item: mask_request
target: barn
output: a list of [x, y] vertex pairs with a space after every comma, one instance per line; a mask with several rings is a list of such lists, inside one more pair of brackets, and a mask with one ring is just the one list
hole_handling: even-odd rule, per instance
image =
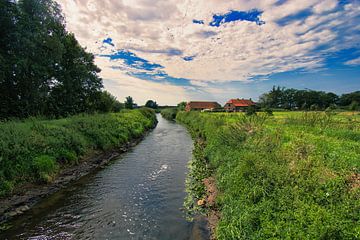
[[197, 101], [191, 101], [187, 103], [185, 110], [187, 111], [191, 111], [195, 110], [199, 111], [206, 110], [212, 110], [216, 108], [221, 108], [221, 105], [219, 103], [215, 102]]
[[225, 104], [224, 109], [229, 112], [236, 112], [245, 111], [248, 107], [253, 106], [255, 105], [255, 101], [254, 103], [251, 99], [231, 99]]

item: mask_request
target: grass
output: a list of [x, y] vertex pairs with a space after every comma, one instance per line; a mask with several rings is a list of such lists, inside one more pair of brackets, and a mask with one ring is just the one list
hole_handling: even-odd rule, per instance
[[100, 114], [90, 115], [82, 115], [56, 120], [42, 120], [34, 118], [23, 121], [12, 121], [0, 123], [0, 196], [5, 196], [11, 193], [14, 188], [19, 184], [26, 182], [32, 182], [36, 183], [47, 182], [51, 182], [56, 176], [60, 169], [70, 165], [76, 164], [83, 158], [92, 154], [97, 151], [104, 151], [121, 146], [131, 140], [140, 137], [146, 130], [151, 128], [155, 124], [156, 120], [154, 112], [149, 109], [140, 109], [138, 110], [124, 110], [119, 113]]
[[[176, 119], [188, 126], [196, 137], [201, 137], [206, 143], [202, 149], [203, 153], [202, 161], [208, 163], [207, 170], [215, 176], [220, 193], [217, 198], [217, 205], [221, 215], [221, 219], [216, 230], [216, 239], [360, 239], [360, 119], [357, 113], [328, 114], [321, 112], [314, 113], [290, 112], [275, 112], [273, 117], [262, 114], [255, 116], [246, 116], [240, 113], [215, 113], [179, 112]], [[191, 195], [194, 202], [202, 198], [203, 191], [195, 190], [199, 192]], [[194, 189], [204, 190], [200, 187]], [[196, 184], [201, 185], [201, 180]]]
[[168, 120], [175, 120], [177, 112], [178, 112], [177, 108], [166, 108], [162, 110], [161, 113], [162, 117], [163, 117]]

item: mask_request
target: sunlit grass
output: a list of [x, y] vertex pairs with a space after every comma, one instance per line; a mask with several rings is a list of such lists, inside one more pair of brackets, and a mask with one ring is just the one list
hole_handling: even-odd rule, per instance
[[75, 164], [84, 156], [91, 154], [95, 151], [105, 151], [122, 145], [133, 139], [142, 135], [145, 131], [153, 126], [156, 120], [155, 113], [151, 110], [145, 109], [131, 111], [125, 110], [119, 113], [84, 115], [80, 115], [57, 120], [45, 120], [33, 118], [22, 121], [11, 121], [0, 124], [0, 196], [9, 194], [17, 184], [25, 182], [47, 182], [52, 181], [56, 174], [62, 167]]
[[206, 140], [206, 146], [203, 150], [217, 179], [217, 184], [221, 193], [216, 200], [222, 217], [216, 231], [217, 239], [355, 239], [360, 237], [360, 192], [357, 178], [360, 174], [360, 129], [359, 114], [355, 112], [328, 113], [322, 112], [274, 112], [273, 116], [260, 115], [247, 117], [242, 113], [188, 113], [180, 112], [176, 118]]

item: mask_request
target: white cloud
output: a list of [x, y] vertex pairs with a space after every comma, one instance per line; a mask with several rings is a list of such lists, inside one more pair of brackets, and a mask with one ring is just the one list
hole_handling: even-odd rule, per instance
[[344, 63], [347, 65], [355, 65], [353, 66], [358, 65], [360, 65], [360, 57], [353, 59], [346, 62]]
[[[231, 0], [227, 1], [211, 0], [189, 0], [185, 1], [171, 0], [58, 0], [64, 9], [69, 30], [75, 33], [81, 44], [88, 47], [90, 51], [98, 54], [102, 39], [112, 37], [117, 49], [131, 49], [139, 56], [152, 62], [161, 64], [169, 75], [174, 77], [191, 79], [193, 85], [204, 90], [210, 82], [243, 81], [249, 81], [255, 76], [261, 75], [266, 76], [270, 74], [301, 69], [312, 71], [324, 67], [324, 60], [328, 54], [343, 49], [354, 46], [360, 41], [359, 35], [351, 35], [355, 20], [359, 18], [360, 4], [355, 1], [345, 6], [343, 10], [334, 11], [339, 1], [333, 0], [291, 0], [279, 5], [276, 0]], [[239, 21], [225, 24], [218, 28], [207, 25], [215, 14], [225, 13], [231, 10], [248, 11], [255, 8], [264, 11], [260, 19], [267, 22], [259, 27], [255, 22]], [[293, 16], [305, 10], [312, 12], [311, 16], [296, 20], [284, 26], [278, 25], [277, 21], [285, 17]], [[108, 65], [103, 65], [102, 78], [107, 79], [119, 79], [118, 74], [122, 74], [121, 79], [130, 78], [119, 71], [111, 69]], [[168, 49], [177, 49], [183, 51], [183, 56], [168, 54]], [[185, 92], [190, 90], [175, 86], [181, 97], [186, 97]], [[193, 19], [204, 20], [205, 24], [192, 24]], [[193, 61], [183, 61], [184, 56], [195, 56]], [[148, 85], [148, 91], [156, 91], [157, 85]], [[145, 81], [132, 79], [131, 82], [142, 85]], [[322, 51], [313, 51], [319, 47]], [[125, 82], [120, 80], [123, 88]], [[208, 91], [216, 92], [213, 88]]]

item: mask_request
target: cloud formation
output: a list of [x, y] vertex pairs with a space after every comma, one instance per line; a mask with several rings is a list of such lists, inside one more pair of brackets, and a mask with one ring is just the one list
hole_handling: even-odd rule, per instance
[[[354, 24], [360, 20], [360, 3], [356, 1], [314, 0], [292, 0], [285, 1], [269, 0], [265, 1], [231, 0], [227, 1], [209, 0], [189, 0], [185, 1], [165, 0], [58, 0], [64, 10], [69, 30], [75, 33], [81, 44], [97, 55], [100, 61], [108, 60], [109, 64], [103, 66], [103, 74], [112, 71], [114, 76], [131, 76], [138, 79], [155, 81], [160, 78], [164, 84], [182, 85], [199, 90], [200, 86], [235, 81], [247, 83], [259, 79], [264, 79], [273, 74], [292, 71], [315, 71], [326, 68], [328, 58], [342, 50], [350, 48], [360, 49], [360, 25]], [[358, 59], [344, 59], [343, 65], [357, 65]]]

